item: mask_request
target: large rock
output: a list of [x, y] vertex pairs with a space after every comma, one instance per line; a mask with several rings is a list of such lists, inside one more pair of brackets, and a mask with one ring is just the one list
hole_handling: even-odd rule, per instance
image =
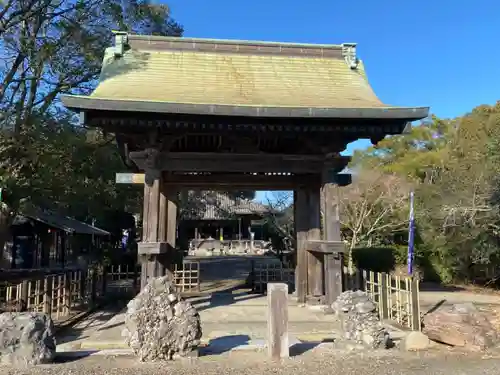
[[125, 319], [125, 329], [123, 333], [128, 344], [138, 356], [141, 361], [170, 360], [177, 356], [189, 356], [199, 345], [202, 334], [199, 315], [195, 308], [188, 302], [182, 300], [169, 276], [165, 276], [152, 280], [134, 299], [129, 302]]
[[424, 350], [430, 348], [431, 342], [427, 336], [423, 333], [419, 331], [411, 331], [404, 337], [401, 343], [401, 349], [408, 351], [417, 351]]
[[347, 291], [342, 293], [332, 305], [333, 309], [340, 318], [344, 339], [348, 340], [373, 348], [390, 348], [392, 343], [388, 332], [382, 324], [376, 311], [376, 305], [370, 298], [366, 292], [359, 291]]
[[39, 364], [50, 363], [54, 360], [56, 351], [56, 345], [53, 322], [49, 316], [43, 314], [27, 312], [23, 313], [17, 313], [8, 312], [0, 314], [0, 364], [4, 365], [19, 366], [26, 366]]
[[463, 347], [468, 350], [477, 351], [484, 350], [497, 344], [498, 340], [498, 334], [485, 314], [481, 312], [470, 302], [465, 304], [457, 304], [450, 307], [443, 307], [424, 316], [423, 325], [423, 332], [432, 340], [454, 346]]

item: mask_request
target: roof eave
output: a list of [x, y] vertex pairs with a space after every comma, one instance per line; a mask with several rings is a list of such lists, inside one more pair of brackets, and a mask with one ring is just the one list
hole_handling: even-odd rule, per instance
[[179, 114], [208, 115], [275, 118], [279, 117], [292, 118], [327, 118], [350, 119], [380, 119], [414, 121], [427, 117], [429, 113], [429, 107], [408, 107], [352, 108], [328, 108], [306, 107], [279, 107], [257, 106], [240, 106], [205, 104], [177, 103], [122, 100], [108, 99], [67, 95], [62, 95], [62, 102], [67, 108], [77, 111], [99, 110], [106, 111], [141, 112]]

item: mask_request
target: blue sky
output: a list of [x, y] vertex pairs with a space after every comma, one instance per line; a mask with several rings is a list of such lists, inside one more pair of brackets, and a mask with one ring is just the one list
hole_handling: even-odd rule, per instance
[[[311, 43], [330, 43], [357, 42], [359, 57], [364, 61], [370, 82], [378, 96], [387, 104], [406, 106], [431, 106], [431, 112], [441, 117], [451, 117], [460, 115], [480, 104], [491, 104], [500, 99], [500, 1], [496, 0], [432, 0], [407, 1], [385, 0], [369, 0], [347, 1], [319, 0], [308, 2], [293, 0], [256, 0], [252, 1], [222, 0], [171, 0], [166, 2], [171, 8], [173, 17], [185, 27], [185, 36], [191, 37], [258, 40]], [[353, 149], [367, 147], [367, 141], [359, 141], [350, 145], [347, 152], [351, 153]]]

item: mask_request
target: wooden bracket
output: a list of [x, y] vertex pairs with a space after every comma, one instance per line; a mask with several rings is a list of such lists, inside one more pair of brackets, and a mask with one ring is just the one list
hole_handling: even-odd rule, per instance
[[310, 252], [314, 252], [326, 254], [341, 253], [345, 253], [345, 244], [341, 241], [324, 241], [312, 240], [314, 241], [309, 240], [307, 243], [307, 250]]
[[169, 249], [169, 244], [166, 242], [142, 242], [138, 243], [138, 255], [157, 255], [167, 253]]

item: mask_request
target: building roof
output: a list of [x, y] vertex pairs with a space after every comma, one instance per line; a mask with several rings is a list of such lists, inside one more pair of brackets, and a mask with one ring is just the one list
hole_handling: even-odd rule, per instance
[[116, 45], [106, 50], [99, 84], [90, 96], [63, 96], [63, 103], [70, 108], [165, 113], [208, 114], [267, 117], [384, 118], [415, 120], [428, 116], [428, 107], [396, 107], [385, 104], [376, 96], [367, 79], [363, 63], [356, 57], [356, 44], [322, 45], [164, 37], [118, 34]]
[[271, 208], [258, 202], [244, 199], [233, 199], [222, 192], [207, 191], [201, 192], [189, 192], [192, 194], [197, 194], [197, 197], [193, 197], [187, 201], [187, 206], [181, 213], [181, 219], [202, 220], [222, 220], [234, 218], [235, 216], [252, 215], [262, 216], [273, 211]]
[[107, 236], [111, 234], [104, 230], [69, 217], [60, 215], [48, 210], [34, 209], [30, 209], [21, 213], [22, 216], [45, 224], [51, 227], [62, 230], [69, 233], [94, 235], [101, 236]]

